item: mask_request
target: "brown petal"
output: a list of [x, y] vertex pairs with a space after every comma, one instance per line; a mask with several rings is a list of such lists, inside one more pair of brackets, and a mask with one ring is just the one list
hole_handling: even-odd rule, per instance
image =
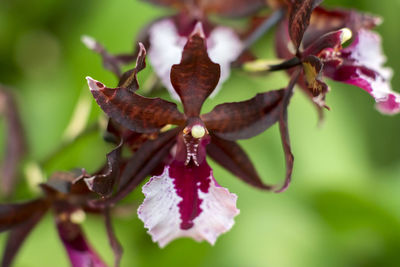
[[35, 214], [40, 213], [47, 210], [49, 206], [47, 201], [44, 199], [39, 199], [24, 203], [12, 204], [0, 204], [0, 232], [6, 231], [23, 223], [32, 218]]
[[139, 89], [139, 85], [137, 79], [137, 73], [143, 70], [146, 66], [146, 61], [145, 63], [146, 55], [146, 50], [143, 44], [139, 42], [139, 52], [136, 60], [136, 64], [135, 68], [124, 73], [121, 78], [119, 82], [118, 87], [127, 88], [127, 89], [132, 91], [133, 92]]
[[283, 97], [285, 93], [285, 90], [275, 90], [264, 93], [257, 94], [255, 97], [247, 101], [221, 104], [217, 106], [210, 112], [201, 116], [208, 130], [218, 136], [224, 139], [230, 140], [245, 139], [250, 138], [261, 133], [278, 121], [280, 113], [280, 108]]
[[259, 176], [252, 163], [245, 152], [236, 142], [224, 140], [214, 135], [211, 135], [211, 143], [207, 147], [207, 152], [210, 157], [222, 166], [245, 182], [249, 184], [258, 188], [268, 190], [272, 190], [274, 186], [263, 184]]
[[212, 62], [208, 56], [205, 38], [201, 23], [198, 23], [184, 48], [180, 64], [173, 65], [171, 71], [171, 83], [181, 99], [184, 107], [185, 114], [189, 117], [195, 117], [199, 115], [202, 105], [207, 97], [210, 95], [217, 85], [220, 77], [220, 66]]
[[112, 197], [93, 203], [96, 206], [102, 207], [112, 205], [119, 201], [131, 192], [149, 175], [166, 159], [171, 148], [176, 141], [176, 136], [182, 128], [176, 128], [167, 132], [160, 134], [159, 137], [154, 140], [150, 140], [144, 143], [134, 154], [127, 163], [122, 173], [119, 185], [116, 193]]
[[353, 33], [357, 32], [361, 29], [371, 29], [380, 24], [382, 20], [380, 17], [374, 16], [369, 14], [363, 13], [350, 9], [333, 9], [329, 10], [321, 7], [317, 7], [313, 12], [311, 17], [310, 24], [303, 38], [303, 44], [305, 48], [307, 47], [321, 36], [329, 32], [336, 31], [343, 28], [349, 28]]
[[157, 98], [151, 98], [143, 97], [125, 88], [108, 88], [103, 84], [87, 76], [88, 83], [91, 91], [96, 101], [106, 114], [115, 120], [119, 123], [133, 131], [143, 133], [149, 133], [157, 131], [167, 124], [175, 124], [179, 125], [184, 123], [185, 119], [184, 115], [178, 111], [176, 104]]
[[30, 218], [22, 224], [12, 229], [8, 235], [5, 248], [3, 253], [3, 257], [1, 263], [1, 267], [7, 267], [11, 266], [15, 257], [21, 246], [27, 237], [46, 212], [46, 210], [41, 210], [36, 213]]
[[7, 142], [4, 160], [0, 167], [1, 170], [0, 175], [1, 178], [0, 183], [0, 192], [6, 196], [9, 196], [13, 192], [17, 177], [19, 164], [26, 151], [26, 142], [20, 116], [14, 98], [11, 93], [4, 89], [0, 86], [0, 114], [4, 114], [6, 120], [7, 132]]
[[115, 184], [116, 184], [119, 177], [120, 163], [120, 159], [122, 147], [122, 141], [119, 146], [118, 146], [113, 150], [107, 154], [107, 168], [105, 173], [100, 174], [87, 178], [83, 178], [86, 184], [90, 190], [97, 193], [102, 196], [105, 196], [111, 194]]
[[298, 79], [301, 72], [301, 70], [299, 67], [293, 74], [289, 84], [285, 92], [281, 107], [281, 111], [279, 121], [279, 126], [281, 138], [285, 156], [286, 166], [286, 173], [284, 182], [281, 188], [275, 192], [279, 193], [285, 191], [288, 187], [291, 181], [292, 174], [294, 161], [294, 157], [291, 151], [290, 139], [289, 136], [287, 118], [287, 110], [294, 87]]
[[320, 4], [323, 0], [292, 0], [292, 4], [290, 4], [289, 9], [289, 33], [296, 50], [298, 50], [300, 45], [303, 38], [304, 33], [309, 25], [310, 21], [311, 14], [314, 8]]

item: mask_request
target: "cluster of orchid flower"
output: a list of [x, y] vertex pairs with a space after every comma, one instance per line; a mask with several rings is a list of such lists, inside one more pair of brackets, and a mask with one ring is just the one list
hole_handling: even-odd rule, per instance
[[[382, 55], [380, 36], [370, 30], [381, 22], [379, 18], [352, 10], [337, 9], [330, 10], [320, 7], [321, 0], [238, 0], [220, 1], [148, 0], [157, 5], [177, 8], [177, 14], [153, 21], [141, 34], [138, 48], [133, 54], [111, 55], [91, 37], [83, 37], [84, 44], [102, 56], [105, 67], [115, 73], [119, 80], [118, 88], [108, 88], [102, 83], [87, 76], [89, 87], [97, 103], [109, 117], [107, 131], [116, 148], [107, 155], [107, 163], [98, 173], [90, 175], [83, 170], [66, 173], [55, 173], [45, 184], [41, 184], [44, 196], [30, 202], [0, 205], [0, 231], [10, 231], [1, 266], [9, 266], [26, 237], [49, 209], [53, 209], [57, 229], [73, 266], [107, 266], [90, 246], [79, 226], [87, 212], [104, 215], [109, 239], [115, 255], [115, 266], [119, 265], [122, 249], [113, 232], [110, 215], [113, 207], [147, 178], [153, 176], [142, 188], [145, 198], [138, 210], [138, 215], [154, 241], [163, 247], [176, 238], [187, 237], [214, 244], [219, 235], [229, 230], [234, 225], [234, 217], [239, 214], [236, 204], [237, 196], [218, 184], [207, 161], [207, 155], [240, 179], [254, 187], [273, 192], [282, 192], [289, 186], [293, 165], [287, 123], [287, 108], [296, 83], [307, 94], [322, 114], [324, 108], [328, 108], [324, 100], [330, 89], [323, 80], [323, 76], [362, 88], [375, 99], [379, 111], [389, 114], [400, 112], [400, 95], [390, 89], [391, 69], [383, 67], [386, 58]], [[224, 81], [228, 79], [233, 66], [262, 75], [270, 71], [286, 70], [291, 77], [287, 87], [258, 94], [249, 100], [218, 105], [209, 113], [201, 114], [202, 105], [207, 98], [216, 94]], [[279, 126], [286, 162], [286, 177], [282, 186], [263, 183], [255, 168], [245, 152], [236, 141], [251, 138], [265, 131], [277, 122]], [[146, 67], [146, 53], [155, 72], [172, 97], [183, 104], [183, 113], [179, 111], [176, 104], [159, 98], [148, 98], [135, 93], [140, 87], [136, 76]], [[272, 65], [250, 53], [249, 48], [261, 35], [276, 24], [276, 52], [282, 63]], [[207, 18], [208, 13], [231, 18], [244, 17], [253, 18], [248, 30], [240, 34], [232, 28], [216, 25]], [[136, 61], [136, 67], [122, 74], [121, 66]], [[122, 153], [123, 148], [131, 152], [129, 157]], [[261, 10], [273, 11], [266, 15]]]

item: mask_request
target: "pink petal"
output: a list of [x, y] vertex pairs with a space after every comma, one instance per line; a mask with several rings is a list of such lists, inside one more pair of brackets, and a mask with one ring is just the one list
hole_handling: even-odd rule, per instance
[[212, 174], [212, 170], [205, 161], [199, 166], [187, 166], [175, 160], [171, 165], [166, 166], [162, 175], [152, 177], [148, 183], [143, 187], [143, 192], [145, 196], [145, 200], [138, 210], [139, 217], [144, 223], [154, 242], [158, 242], [160, 247], [163, 247], [173, 240], [180, 237], [190, 237], [198, 241], [205, 240], [212, 244], [214, 244], [218, 236], [223, 233], [228, 231], [234, 224], [233, 218], [240, 212], [236, 207], [237, 196], [229, 192], [228, 189], [221, 187], [217, 184]]
[[57, 226], [58, 232], [65, 248], [68, 254], [72, 266], [77, 267], [85, 267], [89, 266], [96, 267], [106, 267], [106, 265], [92, 248], [86, 239], [82, 231], [81, 227], [77, 224], [73, 223], [68, 220], [64, 221], [57, 221]]
[[371, 31], [361, 29], [358, 33], [353, 43], [348, 47], [342, 50], [338, 57], [341, 61], [338, 66], [337, 58], [331, 61], [327, 60], [324, 70], [324, 74], [332, 79], [357, 86], [365, 90], [374, 98], [377, 103], [377, 108], [383, 113], [392, 114], [400, 112], [400, 95], [391, 89], [390, 81], [392, 76], [392, 69], [383, 66], [387, 59], [382, 52], [381, 43], [381, 39], [379, 35]]
[[[174, 99], [179, 100], [178, 96], [171, 84], [170, 77], [171, 65], [180, 64], [183, 48], [187, 41], [187, 36], [180, 36], [175, 24], [172, 19], [165, 19], [156, 23], [149, 29], [150, 47], [148, 53], [148, 57], [153, 68], [156, 73], [160, 78], [163, 84], [168, 90]], [[232, 29], [225, 27], [217, 27], [211, 31], [207, 39], [208, 51], [210, 57], [213, 62], [220, 64], [221, 68], [221, 77], [217, 86], [212, 95], [213, 96], [217, 93], [225, 80], [229, 78], [230, 72], [230, 65], [242, 53], [243, 44]]]

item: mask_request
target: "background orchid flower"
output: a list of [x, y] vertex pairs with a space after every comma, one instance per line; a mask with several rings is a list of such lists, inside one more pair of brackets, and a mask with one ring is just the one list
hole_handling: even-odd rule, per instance
[[[148, 0], [147, 2], [157, 5], [176, 9], [177, 13], [171, 16], [161, 18], [154, 21], [144, 28], [137, 39], [140, 42], [142, 42], [148, 51], [149, 60], [155, 72], [174, 99], [179, 100], [179, 97], [172, 86], [170, 79], [171, 66], [180, 62], [183, 49], [191, 33], [198, 22], [202, 22], [203, 26], [208, 48], [208, 53], [211, 59], [221, 66], [221, 71], [219, 83], [211, 96], [216, 95], [221, 86], [230, 75], [231, 64], [236, 61], [246, 48], [244, 43], [236, 32], [231, 28], [225, 26], [217, 25], [208, 20], [208, 15], [216, 15], [224, 17], [233, 18], [248, 16], [267, 6], [267, 1], [255, 0], [245, 1], [241, 0], [219, 1], [191, 1], [173, 0], [169, 1], [159, 0]], [[135, 59], [137, 52], [131, 56], [125, 55], [121, 55], [113, 56], [107, 53], [104, 48], [92, 38], [86, 36], [81, 40], [91, 49], [102, 55], [104, 66], [120, 76], [119, 64], [129, 62]]]
[[102, 212], [93, 210], [88, 204], [88, 198], [93, 195], [82, 181], [74, 183], [75, 180], [86, 176], [86, 173], [60, 173], [53, 174], [47, 183], [41, 185], [44, 192], [44, 196], [32, 201], [15, 204], [0, 204], [0, 231], [10, 231], [4, 252], [2, 262], [3, 267], [10, 266], [21, 246], [29, 234], [42, 218], [48, 210], [52, 210], [55, 217], [55, 222], [59, 236], [69, 257], [72, 266], [77, 267], [84, 267], [88, 266], [101, 267], [107, 266], [94, 250], [87, 240], [82, 230], [80, 225], [85, 218], [85, 211], [92, 212]]
[[[183, 236], [189, 236], [199, 241], [206, 240], [213, 244], [218, 236], [231, 228], [233, 224], [233, 218], [239, 212], [236, 208], [236, 195], [232, 194], [226, 189], [218, 185], [206, 160], [207, 153], [220, 164], [249, 184], [265, 190], [279, 190], [276, 186], [263, 184], [247, 155], [235, 140], [250, 138], [259, 134], [275, 123], [279, 121], [288, 163], [288, 173], [284, 188], [289, 184], [293, 159], [290, 151], [286, 120], [286, 109], [291, 90], [278, 90], [260, 94], [247, 101], [217, 105], [210, 113], [200, 115], [202, 104], [216, 87], [220, 77], [220, 66], [210, 60], [207, 50], [206, 38], [202, 26], [198, 24], [185, 45], [180, 64], [173, 65], [171, 72], [171, 81], [183, 104], [184, 114], [178, 111], [176, 104], [157, 98], [145, 98], [124, 87], [110, 88], [88, 77], [88, 83], [94, 97], [99, 105], [111, 118], [133, 131], [141, 133], [156, 133], [170, 124], [177, 125], [177, 127], [159, 135], [154, 141], [164, 142], [165, 146], [158, 149], [166, 149], [163, 157], [158, 157], [158, 164], [167, 158], [161, 175], [153, 176], [143, 189], [146, 198], [138, 211], [139, 217], [145, 224], [154, 241], [163, 247], [174, 239]], [[147, 153], [155, 147], [151, 145], [145, 150], [146, 143], [134, 153], [132, 158], [141, 157], [141, 153]], [[144, 54], [144, 47], [140, 46], [143, 51], [139, 54]]]
[[[339, 9], [327, 10], [320, 7], [313, 9], [320, 1], [299, 1], [290, 6], [288, 19], [282, 21], [276, 32], [276, 47], [277, 53], [280, 58], [288, 59], [297, 56], [290, 62], [296, 64], [301, 62], [304, 68], [304, 76], [300, 77], [299, 83], [304, 90], [318, 107], [326, 107], [325, 96], [329, 89], [322, 79], [323, 75], [334, 80], [357, 86], [368, 92], [376, 101], [378, 110], [387, 114], [394, 114], [400, 111], [400, 95], [392, 90], [390, 84], [392, 73], [391, 69], [383, 66], [386, 60], [382, 52], [380, 36], [370, 30], [381, 22], [380, 18], [350, 10]], [[347, 47], [341, 46], [352, 37], [352, 43]], [[304, 2], [301, 7], [300, 2]]]

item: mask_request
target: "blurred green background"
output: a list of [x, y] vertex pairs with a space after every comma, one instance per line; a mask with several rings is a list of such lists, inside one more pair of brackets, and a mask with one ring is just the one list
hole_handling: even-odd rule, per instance
[[[245, 267], [382, 266], [400, 266], [400, 116], [384, 116], [375, 111], [373, 99], [361, 89], [329, 81], [332, 89], [327, 98], [331, 111], [326, 113], [326, 121], [321, 127], [317, 127], [317, 115], [312, 105], [299, 90], [293, 98], [289, 110], [289, 123], [295, 162], [293, 181], [288, 191], [282, 194], [267, 193], [248, 186], [214, 164], [214, 174], [219, 183], [238, 195], [238, 206], [241, 211], [232, 230], [221, 236], [214, 247], [187, 239], [180, 239], [161, 249], [153, 243], [136, 214], [135, 207], [144, 199], [139, 188], [130, 198], [123, 216], [114, 217], [115, 228], [125, 250], [121, 266], [241, 266]], [[91, 98], [84, 78], [87, 74], [111, 86], [116, 85], [116, 78], [102, 68], [100, 58], [81, 44], [80, 37], [84, 34], [91, 35], [104, 44], [111, 53], [132, 51], [134, 38], [145, 24], [167, 12], [142, 2], [131, 0], [110, 1], [86, 0], [43, 0], [39, 1], [17, 0], [0, 0], [0, 83], [13, 87], [21, 111], [30, 150], [24, 166], [40, 163], [46, 177], [56, 170], [68, 170], [75, 167], [84, 167], [90, 172], [102, 165], [111, 146], [103, 142], [101, 131], [91, 131], [71, 144], [65, 133], [78, 103], [89, 103], [90, 111], [85, 125], [91, 125], [104, 115]], [[395, 91], [400, 89], [400, 48], [399, 19], [400, 0], [380, 1], [371, 0], [357, 1], [326, 0], [324, 5], [354, 8], [383, 16], [385, 22], [376, 30], [382, 34], [389, 66], [396, 70], [392, 85]], [[70, 266], [56, 232], [49, 214], [29, 237], [18, 255], [15, 266]], [[277, 126], [252, 140], [242, 142], [265, 181], [278, 182], [284, 177], [284, 161]], [[286, 86], [287, 79], [282, 72], [263, 77], [250, 77], [236, 69], [219, 95], [205, 104], [204, 112], [221, 102], [245, 100], [259, 92]], [[84, 226], [89, 239], [106, 261], [112, 264], [112, 253], [108, 245], [102, 221], [98, 218], [88, 216]], [[253, 46], [258, 55], [273, 57], [272, 32]], [[30, 199], [37, 193], [29, 187], [26, 175], [21, 171], [21, 181], [14, 200]], [[0, 146], [4, 152], [4, 120], [0, 120]], [[142, 85], [151, 72], [150, 67], [140, 75]], [[0, 235], [0, 249], [4, 246], [5, 234]], [[83, 107], [80, 114], [86, 114]]]

